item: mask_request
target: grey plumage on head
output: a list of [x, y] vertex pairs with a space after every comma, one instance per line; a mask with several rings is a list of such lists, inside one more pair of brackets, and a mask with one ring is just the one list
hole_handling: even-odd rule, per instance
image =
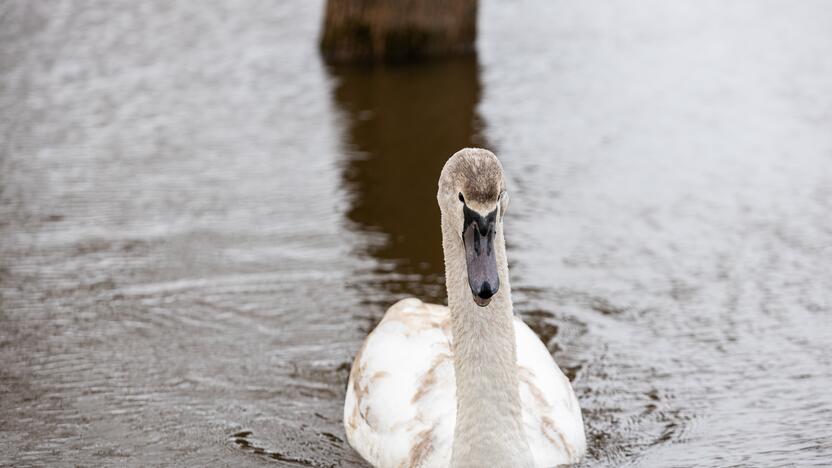
[[467, 201], [485, 205], [495, 203], [505, 188], [502, 166], [498, 158], [491, 151], [480, 148], [465, 148], [454, 154], [446, 164], [440, 179], [440, 192], [446, 183], [447, 189], [451, 190], [456, 187], [463, 192]]

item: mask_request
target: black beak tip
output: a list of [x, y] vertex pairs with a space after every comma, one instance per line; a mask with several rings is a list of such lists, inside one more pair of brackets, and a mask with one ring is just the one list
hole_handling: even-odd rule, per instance
[[480, 287], [478, 291], [474, 293], [474, 299], [475, 303], [481, 307], [485, 307], [490, 303], [491, 299], [497, 291], [497, 288], [492, 288], [489, 282], [485, 281]]
[[477, 296], [483, 299], [489, 299], [493, 296], [496, 291], [492, 289], [491, 285], [487, 280], [481, 285], [480, 290], [477, 294]]

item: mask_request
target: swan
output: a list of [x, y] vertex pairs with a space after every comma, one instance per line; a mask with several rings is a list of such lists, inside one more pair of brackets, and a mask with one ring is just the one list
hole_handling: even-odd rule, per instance
[[586, 444], [580, 407], [569, 382], [535, 333], [513, 314], [503, 228], [508, 199], [502, 165], [491, 151], [468, 147], [450, 156], [441, 173], [437, 198], [441, 213], [448, 307], [426, 303], [414, 298], [403, 299], [390, 307], [377, 327], [367, 336], [352, 364], [344, 405], [344, 424], [348, 442], [369, 463], [378, 468], [409, 467], [548, 467], [578, 462], [585, 452]]

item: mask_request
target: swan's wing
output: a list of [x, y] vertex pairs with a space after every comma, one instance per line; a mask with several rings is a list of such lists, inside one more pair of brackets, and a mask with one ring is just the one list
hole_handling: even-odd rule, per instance
[[395, 304], [387, 312], [381, 322], [366, 339], [353, 364], [345, 400], [344, 420], [347, 437], [351, 445], [368, 461], [377, 467], [422, 466], [449, 466], [456, 410], [454, 372], [450, 345], [451, 335], [449, 310], [445, 307], [423, 303], [416, 299], [406, 299]]
[[548, 467], [577, 462], [583, 455], [586, 447], [583, 423], [579, 404], [568, 380], [556, 364], [545, 346], [531, 329], [520, 318], [515, 317], [515, 330], [523, 421], [528, 441], [537, 466]]

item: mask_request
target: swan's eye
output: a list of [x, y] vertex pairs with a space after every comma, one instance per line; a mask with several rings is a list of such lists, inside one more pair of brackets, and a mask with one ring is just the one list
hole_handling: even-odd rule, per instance
[[458, 197], [461, 202], [465, 203], [465, 200], [463, 194], [460, 192], [459, 191]]

